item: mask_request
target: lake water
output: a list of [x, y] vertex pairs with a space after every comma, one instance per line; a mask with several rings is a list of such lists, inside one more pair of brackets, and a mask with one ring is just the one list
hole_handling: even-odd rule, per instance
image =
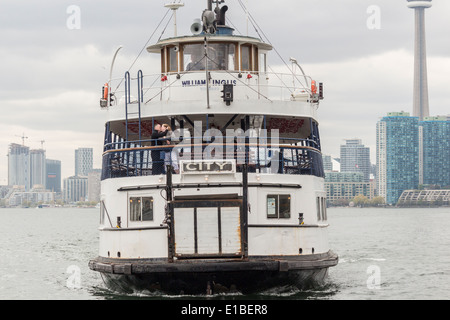
[[[450, 208], [414, 209], [389, 209], [329, 208], [328, 212], [330, 245], [340, 258], [339, 264], [330, 270], [327, 282], [322, 288], [301, 292], [288, 287], [250, 297], [238, 295], [215, 297], [219, 299], [354, 299], [358, 300], [373, 299], [389, 300], [394, 299], [450, 299]], [[104, 287], [101, 275], [88, 269], [88, 261], [97, 256], [98, 244], [98, 209], [45, 208], [41, 209], [0, 209], [0, 300], [57, 299], [90, 300], [143, 298], [148, 299], [181, 299], [193, 297], [177, 297], [157, 296], [143, 292], [127, 296], [112, 293]]]

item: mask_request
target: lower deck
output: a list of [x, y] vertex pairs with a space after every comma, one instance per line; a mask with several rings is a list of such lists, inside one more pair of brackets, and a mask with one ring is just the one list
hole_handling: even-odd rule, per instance
[[328, 225], [327, 220], [323, 179], [313, 176], [284, 176], [281, 182], [279, 175], [248, 173], [247, 192], [243, 189], [241, 172], [225, 177], [221, 175], [208, 177], [207, 181], [200, 182], [197, 178], [174, 174], [171, 191], [167, 192], [167, 176], [131, 177], [102, 180], [102, 190], [99, 256], [106, 258], [135, 259], [214, 259], [245, 258], [251, 256], [273, 256], [277, 255], [294, 256], [329, 252], [327, 229]]

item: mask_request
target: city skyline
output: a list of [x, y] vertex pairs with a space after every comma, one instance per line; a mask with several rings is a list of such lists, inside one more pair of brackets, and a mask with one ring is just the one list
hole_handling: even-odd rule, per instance
[[[61, 160], [50, 159], [46, 157], [46, 149], [33, 149], [24, 144], [10, 143], [8, 146], [8, 152], [7, 156], [8, 162], [8, 179], [6, 184], [0, 184], [1, 185], [23, 185], [26, 190], [30, 190], [36, 185], [41, 185], [45, 187], [49, 184], [54, 188], [46, 188], [50, 190], [56, 188], [60, 193], [62, 180], [66, 178], [75, 176], [86, 177], [93, 171], [101, 171], [101, 168], [94, 168], [93, 163], [93, 149], [80, 147], [74, 150], [74, 166], [72, 174], [65, 176], [61, 176]], [[59, 183], [54, 179], [59, 178]]]
[[[108, 15], [98, 20], [98, 14], [105, 11], [99, 2], [74, 4], [79, 7], [80, 25], [70, 29], [71, 18], [74, 13], [68, 9], [72, 3], [43, 1], [38, 3], [27, 0], [25, 4], [4, 0], [0, 16], [3, 39], [1, 67], [9, 81], [2, 86], [0, 100], [4, 112], [1, 119], [0, 148], [6, 154], [9, 143], [22, 143], [21, 136], [27, 136], [25, 143], [33, 149], [39, 149], [40, 141], [45, 139], [46, 158], [62, 160], [62, 177], [73, 175], [74, 161], [72, 151], [81, 146], [94, 148], [94, 167], [100, 167], [104, 129], [105, 114], [98, 106], [99, 92], [109, 75], [109, 68], [113, 54], [119, 45], [124, 45], [117, 59], [113, 76], [120, 77], [131, 65], [157, 25], [149, 16], [159, 17], [165, 14], [164, 1], [117, 3], [108, 4]], [[375, 163], [375, 123], [388, 112], [404, 110], [413, 113], [414, 29], [414, 13], [406, 7], [407, 1], [375, 0], [369, 3], [357, 2], [343, 10], [341, 3], [331, 0], [317, 2], [285, 1], [282, 6], [274, 7], [271, 1], [249, 1], [247, 5], [251, 13], [286, 62], [291, 56], [297, 59], [307, 74], [324, 83], [325, 95], [318, 112], [324, 154], [338, 156], [341, 142], [357, 135], [371, 151], [371, 163]], [[450, 104], [450, 96], [446, 87], [450, 78], [450, 45], [447, 40], [446, 31], [450, 26], [446, 13], [450, 12], [450, 2], [435, 1], [432, 8], [426, 11], [427, 51], [430, 115], [447, 115]], [[189, 25], [202, 13], [203, 3], [187, 3], [177, 12], [178, 34], [190, 34]], [[247, 34], [245, 15], [237, 3], [229, 0], [227, 4], [230, 8], [228, 15], [240, 33]], [[132, 75], [139, 69], [152, 74], [161, 62], [144, 52], [131, 70]], [[0, 159], [0, 184], [7, 184], [7, 158]], [[284, 64], [274, 52], [270, 57], [272, 69], [279, 70]], [[283, 14], [283, 23], [267, 16], [268, 5], [275, 16]], [[170, 37], [173, 30], [170, 24], [162, 37]], [[163, 31], [159, 28], [150, 42], [155, 42]], [[250, 27], [249, 35], [259, 37]], [[288, 30], [298, 30], [294, 38]], [[120, 13], [120, 23], [115, 17]]]

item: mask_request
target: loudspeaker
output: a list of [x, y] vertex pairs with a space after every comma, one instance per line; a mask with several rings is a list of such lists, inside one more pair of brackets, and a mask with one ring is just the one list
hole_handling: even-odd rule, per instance
[[197, 35], [201, 33], [202, 31], [202, 25], [200, 19], [195, 19], [193, 23], [190, 28], [191, 32], [195, 35]]

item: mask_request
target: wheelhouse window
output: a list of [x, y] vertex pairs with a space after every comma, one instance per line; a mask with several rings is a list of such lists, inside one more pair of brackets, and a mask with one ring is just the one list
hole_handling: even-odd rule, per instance
[[207, 60], [209, 70], [236, 70], [236, 62], [235, 58], [236, 54], [236, 46], [232, 43], [209, 43], [207, 51], [208, 56], [205, 57], [204, 43], [198, 43], [196, 44], [187, 44], [183, 46], [183, 59], [184, 71], [192, 71], [205, 70], [206, 62]]
[[177, 72], [178, 70], [178, 60], [177, 55], [178, 57], [178, 52], [177, 47], [173, 46], [171, 47], [167, 47], [167, 72]]
[[251, 56], [252, 51], [250, 50], [252, 49], [250, 45], [242, 45], [241, 48], [241, 70], [251, 71], [251, 67], [252, 65]]
[[130, 221], [153, 221], [153, 197], [130, 197], [129, 201], [130, 205]]
[[291, 195], [277, 195], [273, 194], [271, 195], [267, 195], [267, 218], [290, 218], [291, 204]]

